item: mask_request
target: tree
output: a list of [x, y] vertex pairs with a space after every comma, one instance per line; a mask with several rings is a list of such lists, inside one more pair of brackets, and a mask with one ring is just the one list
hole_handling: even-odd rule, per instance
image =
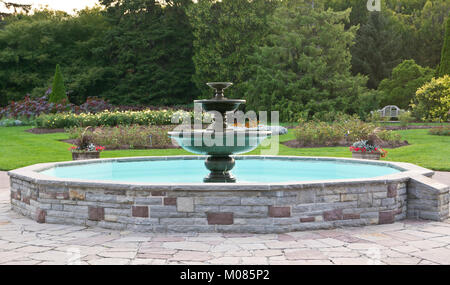
[[446, 0], [437, 0], [433, 1], [427, 1], [422, 10], [419, 17], [415, 17], [413, 22], [415, 27], [416, 32], [412, 35], [415, 39], [414, 46], [408, 46], [416, 52], [412, 52], [414, 58], [419, 65], [434, 68], [440, 63], [441, 53], [444, 40], [446, 21], [449, 16], [450, 10], [450, 1]]
[[64, 68], [65, 82], [67, 89], [71, 91], [71, 101], [78, 104], [83, 103], [88, 96], [100, 96], [113, 84], [110, 70], [104, 58], [102, 49], [105, 32], [110, 28], [99, 8], [82, 10], [76, 16], [70, 16], [64, 12], [45, 10], [36, 11], [31, 15], [11, 16], [5, 21], [5, 25], [0, 29], [0, 95], [4, 97], [6, 102], [13, 100], [21, 100], [28, 92], [34, 97], [41, 97], [52, 83], [56, 64], [61, 64]]
[[405, 60], [393, 69], [391, 77], [383, 80], [381, 82], [378, 89], [383, 92], [381, 103], [382, 106], [391, 105], [396, 105], [401, 108], [404, 109], [408, 108], [410, 102], [419, 87], [432, 78], [434, 74], [434, 70], [428, 67], [424, 68], [416, 64], [414, 60]]
[[447, 21], [445, 36], [444, 43], [442, 48], [441, 59], [438, 73], [440, 77], [444, 76], [445, 75], [450, 74], [450, 18], [448, 18]]
[[245, 85], [246, 89], [245, 98], [250, 109], [272, 111], [279, 111], [281, 121], [295, 121], [302, 112], [307, 112], [303, 115], [320, 117], [329, 112], [339, 112], [356, 113], [358, 109], [358, 94], [363, 93], [366, 80], [363, 76], [352, 76], [350, 72], [350, 63], [351, 57], [349, 48], [352, 44], [355, 36], [357, 27], [352, 27], [346, 31], [345, 24], [349, 19], [350, 10], [335, 12], [331, 10], [326, 10], [316, 2], [314, 6], [308, 0], [291, 0], [283, 3], [275, 12], [270, 21], [270, 32], [264, 43], [257, 48], [251, 62], [252, 77]]
[[68, 98], [66, 94], [66, 90], [64, 84], [64, 80], [62, 74], [60, 70], [60, 66], [58, 63], [56, 66], [55, 74], [52, 86], [52, 91], [50, 94], [49, 98], [49, 102], [54, 103], [60, 103], [64, 101], [68, 102]]
[[242, 98], [244, 94], [243, 83], [247, 81], [251, 74], [249, 68], [249, 59], [268, 31], [267, 19], [272, 13], [278, 1], [256, 0], [225, 0], [221, 1], [209, 0], [200, 0], [188, 11], [192, 23], [194, 36], [194, 52], [193, 59], [195, 66], [195, 72], [193, 79], [202, 96], [207, 98], [211, 97], [211, 91], [204, 83], [214, 81], [231, 81], [236, 84], [227, 91], [227, 97], [235, 97]]
[[193, 39], [191, 26], [186, 14], [186, 10], [193, 2], [189, 0], [179, 0], [165, 1], [165, 6], [161, 6], [160, 1], [152, 0], [103, 0], [99, 2], [106, 7], [105, 15], [111, 26], [100, 49], [110, 74], [110, 80], [107, 85], [109, 90], [104, 90], [103, 95], [115, 104], [154, 105], [188, 104], [198, 94], [191, 79], [194, 69], [192, 58], [193, 51], [192, 44]]
[[[19, 13], [23, 13], [28, 14], [31, 9], [31, 5], [29, 4], [23, 4], [12, 2], [7, 2], [3, 0], [0, 0], [0, 9], [3, 5], [8, 11], [8, 12], [4, 12], [0, 11], [0, 21], [1, 21], [8, 16]], [[11, 9], [12, 7], [13, 11], [11, 12], [9, 12]]]
[[355, 45], [351, 48], [352, 54], [352, 68], [353, 74], [363, 74], [368, 76], [368, 80], [367, 87], [376, 89], [381, 80], [388, 77], [394, 67], [401, 62], [402, 58], [400, 51], [401, 46], [398, 41], [398, 37], [393, 28], [391, 19], [387, 13], [383, 12], [370, 12], [367, 23], [362, 25], [358, 32]]
[[355, 0], [348, 0], [344, 1], [340, 0], [325, 0], [325, 9], [330, 8], [336, 11], [344, 11], [348, 9], [352, 9], [351, 10], [348, 23], [346, 23], [346, 28], [353, 26], [362, 25], [366, 23], [370, 13], [367, 8], [367, 1]]

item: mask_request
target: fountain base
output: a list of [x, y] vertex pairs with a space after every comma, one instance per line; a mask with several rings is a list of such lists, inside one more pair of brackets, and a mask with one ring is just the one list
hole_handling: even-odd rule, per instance
[[236, 178], [229, 172], [235, 166], [235, 162], [234, 158], [233, 158], [228, 155], [223, 156], [210, 156], [205, 160], [205, 164], [206, 168], [210, 171], [209, 175], [202, 180], [207, 183], [232, 183], [236, 182]]

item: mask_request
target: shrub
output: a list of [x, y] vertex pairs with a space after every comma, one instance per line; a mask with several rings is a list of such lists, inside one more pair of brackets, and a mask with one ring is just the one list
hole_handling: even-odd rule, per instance
[[111, 111], [116, 109], [113, 105], [109, 103], [105, 100], [100, 98], [94, 97], [90, 97], [88, 98], [87, 98], [86, 102], [79, 106], [79, 108], [76, 112], [91, 113], [98, 113], [107, 110], [111, 110]]
[[50, 95], [49, 102], [54, 103], [58, 103], [69, 102], [66, 93], [66, 89], [65, 89], [63, 77], [61, 72], [59, 64], [57, 64], [56, 67], [54, 79], [52, 87], [52, 91]]
[[380, 113], [376, 111], [374, 111], [368, 115], [366, 119], [367, 122], [371, 122], [374, 123], [382, 121], [382, 118]]
[[173, 130], [174, 126], [149, 126], [131, 125], [129, 126], [103, 127], [98, 127], [94, 128], [90, 127], [86, 128], [75, 127], [66, 129], [68, 131], [70, 139], [77, 139], [77, 143], [83, 140], [83, 138], [89, 138], [89, 143], [96, 145], [101, 145], [109, 149], [120, 149], [129, 148], [133, 149], [154, 148], [166, 148], [172, 146], [171, 139], [167, 136], [169, 131]]
[[295, 137], [301, 144], [306, 145], [325, 145], [330, 146], [334, 145], [340, 141], [344, 137], [342, 133], [331, 124], [325, 122], [315, 121], [301, 123], [295, 130]]
[[405, 60], [393, 69], [391, 77], [382, 80], [378, 88], [382, 93], [381, 106], [392, 105], [396, 105], [403, 109], [407, 108], [417, 89], [432, 78], [434, 73], [433, 69], [426, 67], [421, 67], [420, 65], [416, 64], [414, 60]]
[[42, 114], [57, 113], [67, 112], [69, 110], [73, 113], [79, 114], [83, 112], [88, 113], [93, 113], [93, 114], [107, 110], [112, 110], [116, 108], [104, 100], [95, 97], [87, 99], [85, 103], [79, 106], [70, 103], [66, 104], [65, 102], [58, 104], [48, 102], [48, 95], [37, 98], [33, 98], [28, 95], [23, 100], [16, 102], [12, 101], [9, 105], [3, 108], [0, 108], [0, 118], [6, 117], [7, 118], [14, 118], [18, 119], [23, 118], [31, 118], [36, 117]]
[[28, 94], [23, 100], [16, 102], [12, 101], [9, 105], [3, 108], [0, 108], [0, 118], [4, 117], [9, 118], [16, 118], [23, 117], [30, 118], [38, 116], [42, 114], [61, 112], [65, 112], [69, 109], [75, 110], [75, 106], [71, 104], [60, 103], [62, 104], [49, 103], [46, 96], [38, 98], [31, 98]]
[[386, 130], [383, 130], [376, 132], [377, 137], [382, 140], [387, 142], [400, 143], [401, 141], [401, 135], [395, 132]]
[[410, 111], [406, 111], [401, 113], [400, 113], [398, 117], [399, 121], [400, 121], [400, 125], [405, 127], [406, 126], [410, 123], [414, 121], [414, 117], [412, 115]]
[[[358, 116], [338, 115], [334, 122], [330, 123], [319, 121], [301, 121], [294, 132], [296, 138], [299, 143], [306, 146], [311, 145], [320, 145], [329, 146], [346, 144], [356, 142], [354, 141], [368, 140], [373, 133], [375, 133], [376, 126], [370, 123], [366, 123], [360, 120]], [[378, 137], [384, 141], [393, 142], [398, 142], [402, 138], [397, 134], [390, 131], [381, 131], [376, 133]]]
[[429, 132], [432, 135], [449, 136], [450, 136], [450, 126], [448, 125], [446, 126], [441, 126], [434, 128], [430, 129]]
[[416, 94], [411, 104], [412, 110], [415, 117], [425, 121], [446, 121], [449, 119], [450, 101], [450, 75], [446, 75], [439, 78], [434, 78], [417, 90]]

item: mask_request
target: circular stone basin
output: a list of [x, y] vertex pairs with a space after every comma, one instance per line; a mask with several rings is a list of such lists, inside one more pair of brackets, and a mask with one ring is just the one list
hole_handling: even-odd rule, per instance
[[[371, 178], [400, 172], [400, 170], [389, 166], [357, 162], [335, 161], [268, 159], [264, 160], [254, 158], [246, 159], [238, 156], [233, 173], [239, 183], [251, 183], [298, 182], [331, 179], [342, 179]], [[103, 180], [127, 182], [166, 183], [201, 183], [208, 171], [204, 166], [204, 162], [192, 156], [192, 159], [176, 160], [124, 161], [92, 162], [88, 164], [76, 165], [68, 165], [47, 169], [40, 173], [47, 175], [62, 178], [71, 178], [87, 180]]]
[[13, 210], [40, 223], [51, 223], [101, 227], [111, 229], [151, 232], [232, 232], [277, 233], [304, 230], [326, 229], [344, 226], [357, 226], [392, 223], [410, 216], [438, 220], [448, 218], [448, 188], [424, 176], [433, 176], [432, 171], [407, 163], [336, 158], [265, 156], [235, 156], [236, 166], [233, 171], [238, 183], [201, 183], [207, 171], [203, 165], [204, 156], [141, 157], [102, 159], [38, 164], [10, 171], [11, 206]]

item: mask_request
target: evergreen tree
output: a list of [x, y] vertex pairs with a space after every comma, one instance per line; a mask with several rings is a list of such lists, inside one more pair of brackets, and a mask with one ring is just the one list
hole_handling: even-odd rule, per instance
[[446, 0], [436, 0], [432, 1], [428, 0], [424, 6], [418, 17], [416, 16], [413, 21], [415, 28], [412, 35], [415, 39], [414, 45], [408, 47], [414, 50], [413, 57], [419, 65], [434, 68], [440, 63], [440, 57], [444, 39], [446, 21], [449, 16], [450, 10], [450, 1]]
[[372, 89], [376, 89], [381, 80], [388, 77], [395, 66], [400, 63], [402, 59], [401, 53], [401, 43], [399, 43], [398, 37], [392, 28], [392, 22], [388, 14], [381, 12], [371, 12], [366, 24], [362, 25], [358, 32], [355, 45], [352, 48], [352, 68], [353, 74], [361, 74], [368, 75], [369, 79], [366, 86]]
[[244, 94], [243, 84], [251, 74], [249, 68], [249, 56], [253, 54], [255, 48], [262, 40], [268, 31], [267, 17], [272, 13], [278, 1], [272, 0], [225, 0], [221, 1], [211, 0], [200, 0], [191, 8], [189, 14], [194, 31], [194, 53], [193, 60], [195, 64], [195, 74], [192, 78], [205, 99], [211, 97], [211, 91], [204, 83], [214, 81], [231, 81], [236, 84], [226, 92], [226, 97], [233, 97], [242, 98]]
[[325, 10], [316, 1], [314, 6], [309, 0], [291, 0], [283, 3], [281, 7], [277, 8], [270, 22], [270, 32], [265, 43], [256, 50], [252, 60], [252, 76], [246, 84], [246, 97], [248, 107], [253, 110], [280, 111], [280, 121], [295, 121], [302, 112], [307, 112], [303, 115], [320, 117], [329, 112], [339, 112], [356, 113], [358, 109], [357, 102], [359, 94], [364, 92], [365, 78], [360, 76], [352, 76], [350, 72], [350, 63], [351, 57], [349, 48], [355, 36], [357, 27], [351, 27], [348, 31], [344, 27], [351, 11], [335, 12], [331, 10]]
[[159, 1], [153, 0], [103, 0], [99, 2], [107, 7], [105, 14], [111, 25], [111, 29], [107, 33], [101, 50], [110, 73], [109, 89], [104, 91], [103, 96], [108, 98], [113, 104], [126, 104], [163, 105], [191, 103], [197, 93], [191, 78], [194, 71], [194, 66], [192, 60], [192, 28], [185, 12], [188, 6], [192, 5], [192, 0], [176, 0], [166, 1], [163, 7]]
[[447, 19], [447, 20], [445, 36], [444, 43], [442, 48], [441, 59], [439, 67], [439, 72], [438, 70], [439, 77], [450, 74], [450, 18]]
[[64, 85], [64, 81], [60, 68], [59, 64], [57, 64], [56, 67], [53, 83], [52, 87], [52, 91], [49, 97], [49, 102], [56, 103], [60, 103], [65, 100], [67, 102], [68, 102], [68, 98], [66, 94], [66, 90]]

